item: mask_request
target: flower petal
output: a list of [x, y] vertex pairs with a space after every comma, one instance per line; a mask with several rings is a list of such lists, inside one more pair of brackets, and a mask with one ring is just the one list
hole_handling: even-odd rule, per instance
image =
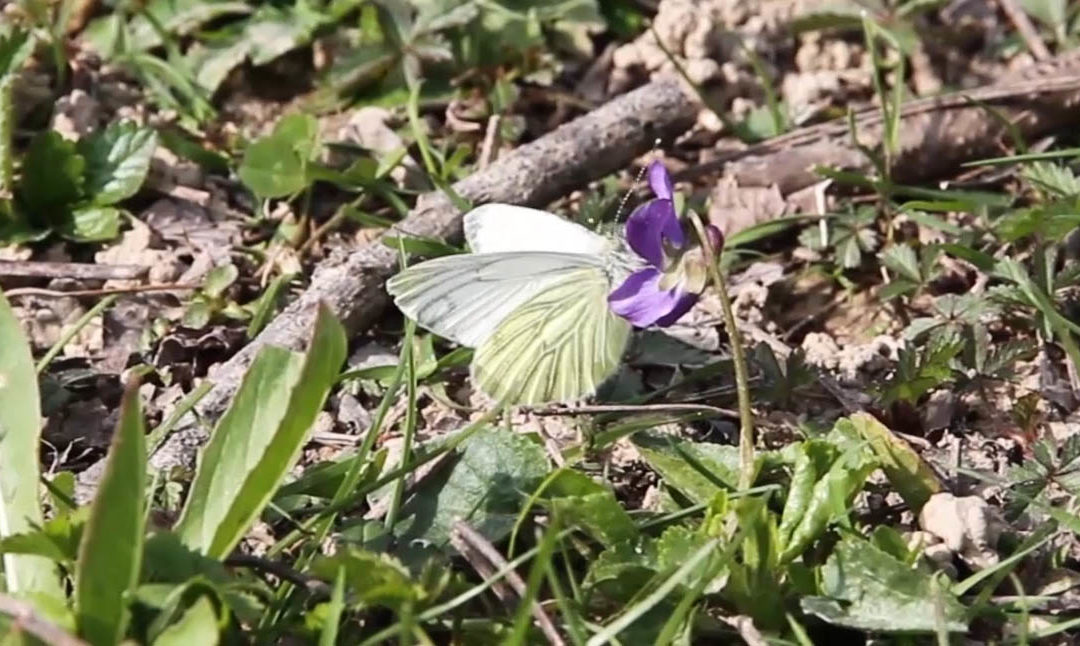
[[667, 316], [676, 308], [681, 306], [680, 296], [683, 292], [677, 289], [661, 290], [658, 285], [662, 274], [654, 268], [646, 268], [633, 273], [617, 288], [609, 294], [608, 300], [611, 310], [637, 327], [642, 328], [652, 325], [658, 320]]
[[681, 290], [677, 288], [673, 290], [677, 295], [674, 307], [665, 315], [656, 320], [654, 324], [659, 327], [667, 327], [675, 323], [692, 308], [700, 296], [693, 292]]
[[664, 264], [663, 238], [680, 248], [685, 242], [685, 237], [671, 201], [666, 199], [654, 199], [636, 208], [629, 217], [626, 224], [626, 239], [632, 249], [656, 268], [662, 268]]
[[657, 198], [662, 199], [671, 200], [673, 196], [673, 186], [669, 175], [666, 169], [660, 161], [656, 160], [651, 163], [648, 169], [648, 180], [651, 187]]

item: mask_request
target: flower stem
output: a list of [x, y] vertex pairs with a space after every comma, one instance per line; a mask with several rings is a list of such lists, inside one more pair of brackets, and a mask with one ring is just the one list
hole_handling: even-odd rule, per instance
[[739, 482], [739, 489], [744, 490], [751, 487], [755, 478], [754, 425], [746, 358], [741, 336], [737, 326], [730, 298], [718, 266], [716, 253], [697, 214], [692, 211], [687, 211], [688, 216], [693, 225], [700, 240], [711, 279], [719, 296], [728, 334], [731, 341], [740, 423], [739, 450], [740, 459]]

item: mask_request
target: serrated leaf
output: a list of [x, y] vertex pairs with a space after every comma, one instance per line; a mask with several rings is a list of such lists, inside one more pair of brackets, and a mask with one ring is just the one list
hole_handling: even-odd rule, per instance
[[33, 138], [22, 163], [22, 175], [18, 195], [30, 221], [40, 227], [50, 227], [61, 221], [71, 204], [79, 200], [83, 196], [85, 160], [77, 151], [75, 144], [66, 140], [57, 132], [49, 130], [40, 133]]
[[895, 244], [880, 253], [879, 257], [881, 261], [887, 268], [906, 280], [919, 285], [923, 278], [921, 274], [919, 260], [914, 249], [906, 244]]
[[[29, 345], [18, 319], [0, 290], [0, 539], [29, 532], [44, 521], [38, 499], [40, 472], [37, 458], [39, 451], [40, 431], [42, 426], [37, 377]], [[50, 596], [60, 600], [64, 598], [54, 564], [50, 560], [36, 555], [7, 553], [2, 556], [4, 587], [9, 593]]]
[[839, 543], [822, 570], [822, 596], [802, 598], [801, 603], [803, 610], [832, 624], [861, 630], [890, 633], [902, 632], [961, 632], [967, 629], [966, 608], [943, 586], [925, 572], [907, 566], [873, 544], [860, 538], [848, 537]]
[[881, 467], [895, 490], [916, 514], [933, 494], [942, 491], [942, 485], [932, 470], [913, 449], [897, 437], [877, 419], [866, 413], [856, 413], [849, 418], [858, 434], [866, 440], [876, 455]]
[[104, 646], [118, 643], [124, 634], [129, 614], [127, 603], [136, 586], [141, 566], [146, 517], [145, 506], [146, 462], [145, 431], [137, 384], [130, 384], [125, 392], [120, 409], [120, 416], [106, 460], [105, 472], [99, 484], [80, 543], [75, 575], [75, 606], [80, 635], [92, 644]]
[[152, 157], [157, 145], [157, 133], [151, 128], [141, 127], [129, 121], [111, 123], [105, 130], [99, 131], [79, 141], [77, 149], [86, 161], [85, 179], [85, 193], [95, 206], [108, 206], [132, 196], [138, 191], [148, 174]]
[[490, 541], [497, 541], [508, 535], [524, 502], [548, 472], [546, 456], [543, 448], [519, 434], [498, 428], [483, 428], [462, 443], [452, 465], [430, 475], [424, 480], [408, 503], [402, 507], [400, 523], [394, 531], [405, 540], [423, 539], [438, 545], [446, 545], [453, 525], [458, 520], [463, 520]]
[[305, 356], [270, 346], [263, 348], [245, 377], [229, 408], [219, 422], [201, 456], [197, 472], [176, 531], [190, 548], [215, 558], [224, 558], [258, 517], [295, 461], [347, 354], [345, 335], [340, 323], [324, 305], [316, 317], [311, 344]]

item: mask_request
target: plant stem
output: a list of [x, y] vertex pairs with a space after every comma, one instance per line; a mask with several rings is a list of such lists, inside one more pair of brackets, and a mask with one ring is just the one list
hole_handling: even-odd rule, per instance
[[737, 326], [730, 298], [718, 266], [716, 253], [697, 214], [688, 210], [688, 216], [695, 229], [703, 248], [711, 279], [720, 298], [725, 323], [732, 346], [732, 360], [734, 365], [739, 415], [740, 419], [739, 454], [740, 458], [739, 489], [744, 490], [751, 487], [755, 476], [754, 433], [754, 425], [747, 366], [741, 335]]

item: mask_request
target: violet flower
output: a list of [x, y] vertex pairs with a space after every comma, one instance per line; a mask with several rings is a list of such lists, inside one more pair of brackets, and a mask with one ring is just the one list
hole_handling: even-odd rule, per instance
[[[653, 326], [666, 327], [675, 323], [695, 304], [707, 283], [707, 267], [703, 251], [692, 230], [685, 231], [675, 211], [672, 184], [666, 169], [660, 162], [654, 161], [648, 168], [648, 180], [656, 198], [638, 207], [628, 218], [625, 229], [626, 240], [632, 250], [647, 263], [646, 267], [630, 274], [622, 284], [609, 294], [608, 301], [612, 311], [639, 328]], [[707, 224], [706, 231], [713, 249], [718, 253], [722, 245], [723, 236], [716, 227]]]

